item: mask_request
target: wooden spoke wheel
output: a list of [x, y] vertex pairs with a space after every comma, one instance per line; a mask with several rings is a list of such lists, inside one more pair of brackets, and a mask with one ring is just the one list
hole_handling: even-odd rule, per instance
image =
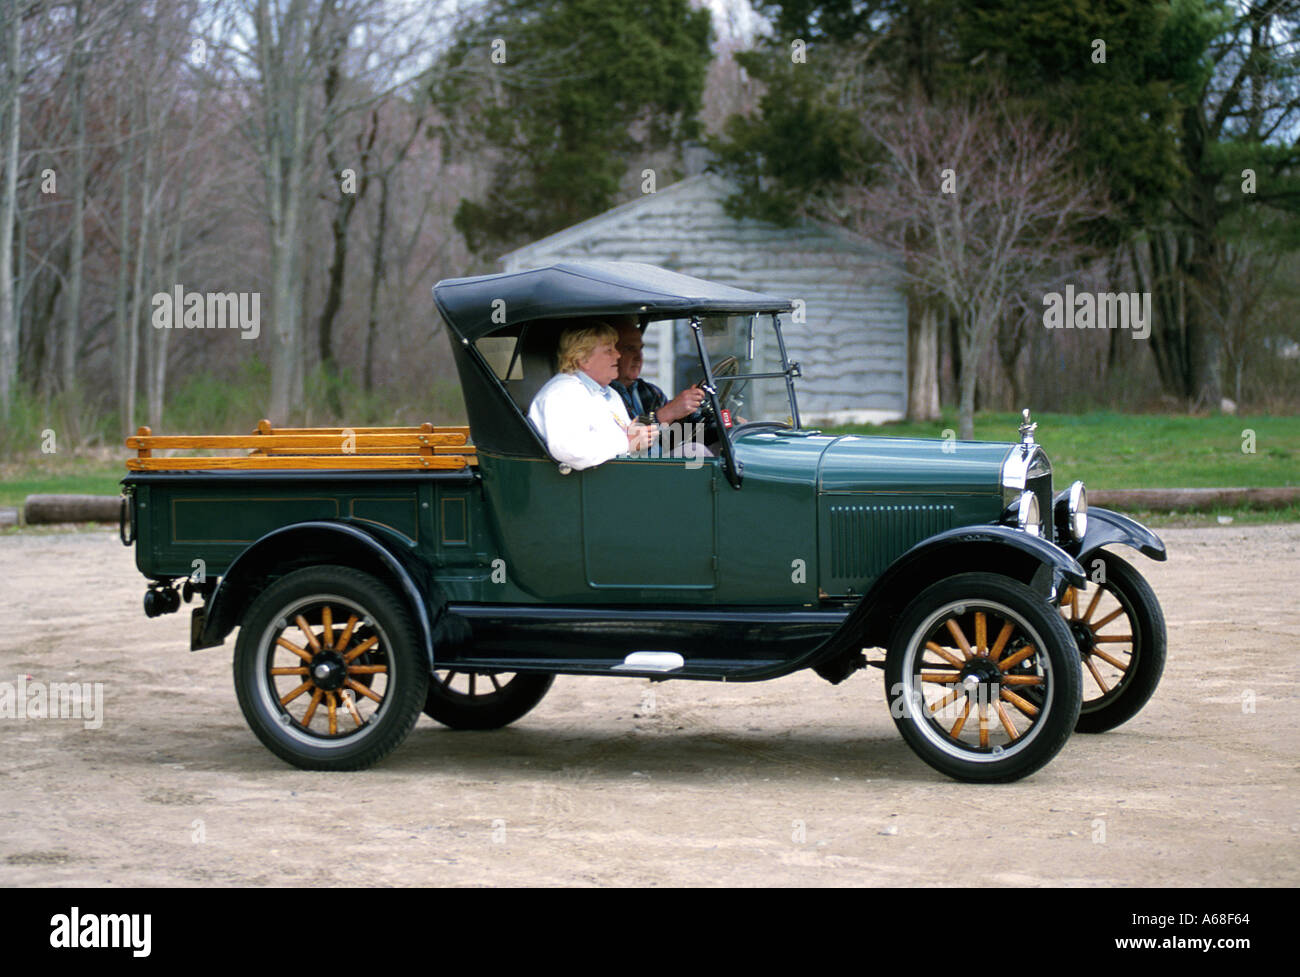
[[962, 574], [929, 587], [907, 607], [897, 625], [886, 658], [886, 686], [893, 716], [904, 738], [925, 762], [958, 780], [1005, 781], [1022, 778], [1050, 761], [1073, 731], [1080, 704], [1080, 665], [1068, 627], [1058, 613], [1025, 585], [995, 573]]
[[1082, 561], [1092, 581], [1086, 590], [1070, 587], [1061, 596], [1060, 611], [1071, 631], [1083, 665], [1083, 702], [1077, 729], [1083, 732], [1102, 732], [1118, 726], [1140, 711], [1153, 693], [1161, 678], [1166, 652], [1166, 632], [1162, 611], [1149, 585], [1133, 567], [1110, 552], [1099, 551]]
[[415, 723], [428, 678], [412, 622], [403, 604], [377, 579], [344, 567], [312, 567], [281, 577], [256, 600], [245, 617], [235, 651], [235, 685], [240, 704], [253, 731], [272, 751], [294, 765], [309, 769], [356, 769], [373, 764], [398, 745]]
[[550, 689], [555, 676], [547, 674], [505, 673], [435, 670], [430, 678], [424, 711], [429, 717], [451, 728], [483, 730], [500, 728], [520, 718], [536, 706]]

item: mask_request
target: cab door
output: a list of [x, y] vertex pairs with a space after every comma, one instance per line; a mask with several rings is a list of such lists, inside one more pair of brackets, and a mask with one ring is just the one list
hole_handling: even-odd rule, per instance
[[581, 480], [582, 543], [588, 586], [604, 591], [666, 590], [679, 592], [684, 601], [713, 590], [716, 576], [715, 502], [719, 472], [717, 459], [645, 458], [617, 458], [577, 474]]

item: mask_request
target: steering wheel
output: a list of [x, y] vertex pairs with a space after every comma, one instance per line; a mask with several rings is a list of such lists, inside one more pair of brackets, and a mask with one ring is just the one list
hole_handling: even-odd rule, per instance
[[[712, 373], [715, 381], [725, 377], [735, 377], [739, 372], [739, 359], [733, 355], [726, 357], [712, 366]], [[735, 379], [729, 379], [719, 386], [717, 393], [719, 405], [724, 404], [730, 394], [735, 382]], [[702, 376], [696, 381], [696, 385], [704, 383], [706, 378]], [[709, 403], [706, 398], [705, 404]]]
[[791, 425], [785, 422], [766, 420], [750, 421], [734, 427], [730, 429], [730, 434], [734, 437], [743, 433], [761, 428], [790, 429]]

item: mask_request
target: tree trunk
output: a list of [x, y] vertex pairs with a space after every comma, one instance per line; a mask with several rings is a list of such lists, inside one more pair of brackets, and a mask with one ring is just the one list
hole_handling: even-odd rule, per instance
[[367, 394], [372, 393], [374, 376], [373, 370], [375, 338], [378, 324], [378, 301], [380, 284], [385, 276], [384, 251], [387, 229], [387, 215], [389, 199], [389, 177], [387, 172], [380, 175], [380, 194], [378, 210], [376, 237], [373, 247], [369, 299], [369, 312], [364, 342], [363, 363], [363, 385]]
[[[959, 407], [959, 424], [958, 437], [963, 440], [974, 440], [973, 415], [975, 411], [976, 392], [978, 373], [976, 366], [974, 335], [976, 326], [973, 320], [961, 324], [961, 337], [958, 345], [964, 365], [958, 383], [960, 392]], [[973, 318], [976, 313], [969, 310], [962, 313], [962, 319]]]
[[[1199, 302], [1188, 300], [1185, 306], [1185, 342], [1186, 354], [1185, 397], [1193, 408], [1217, 409], [1221, 401], [1220, 346], [1219, 336]], [[1206, 283], [1218, 280], [1217, 260], [1217, 243], [1198, 233], [1193, 238], [1187, 254], [1182, 276], [1184, 283]], [[1222, 314], [1227, 313], [1223, 296], [1215, 295], [1217, 310]]]
[[[132, 279], [128, 328], [127, 367], [129, 382], [125, 392], [127, 400], [127, 416], [133, 419], [135, 415], [139, 369], [141, 329], [150, 328], [147, 316], [142, 319], [141, 307], [146, 281], [146, 267], [150, 259], [149, 237], [152, 224], [149, 203], [149, 198], [152, 188], [154, 154], [152, 142], [146, 141], [144, 148], [143, 170], [139, 196], [139, 219], [136, 237], [136, 254]], [[145, 95], [144, 119], [147, 125], [149, 119], [148, 99]]]
[[0, 199], [0, 416], [8, 417], [17, 382], [17, 323], [13, 271], [13, 235], [17, 196], [17, 171], [19, 163], [20, 118], [22, 72], [21, 67], [21, 26], [17, 0], [5, 0], [4, 28], [6, 35], [6, 75], [4, 79], [5, 104], [0, 106], [5, 115], [4, 178]]
[[939, 360], [938, 317], [932, 302], [910, 304], [913, 322], [909, 343], [910, 375], [908, 406], [908, 419], [915, 422], [937, 421], [941, 415], [940, 408], [938, 366]]
[[342, 414], [339, 373], [333, 347], [333, 329], [342, 301], [348, 251], [348, 228], [356, 202], [356, 195], [341, 192], [331, 220], [333, 250], [328, 272], [326, 298], [318, 323], [318, 338], [321, 374], [326, 385], [327, 403], [329, 409], [336, 418]]
[[86, 187], [85, 79], [85, 57], [82, 51], [84, 25], [84, 1], [78, 0], [75, 6], [72, 97], [74, 153], [72, 179], [73, 206], [66, 311], [61, 348], [60, 371], [60, 386], [64, 392], [72, 392], [76, 381], [76, 367], [84, 258], [84, 222]]
[[134, 141], [129, 137], [123, 149], [121, 161], [122, 180], [120, 200], [120, 217], [118, 238], [119, 256], [115, 308], [115, 348], [120, 419], [119, 427], [123, 437], [134, 434], [133, 415], [134, 406], [131, 392], [134, 381], [130, 360], [131, 322], [128, 309], [130, 264], [129, 253], [131, 234], [131, 175]]
[[[147, 424], [155, 431], [162, 429], [165, 400], [165, 384], [167, 369], [167, 358], [170, 330], [149, 328], [150, 344], [154, 351], [147, 378], [148, 393]], [[182, 181], [174, 214], [174, 230], [169, 268], [164, 284], [169, 286], [180, 282], [180, 266], [185, 219], [186, 183]], [[161, 244], [164, 236], [161, 229], [158, 234], [160, 245], [158, 250], [159, 264], [162, 263], [163, 248]]]

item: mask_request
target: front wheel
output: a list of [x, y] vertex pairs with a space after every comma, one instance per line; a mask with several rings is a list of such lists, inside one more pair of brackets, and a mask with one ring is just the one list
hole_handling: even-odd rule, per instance
[[993, 573], [965, 573], [932, 585], [909, 604], [895, 628], [886, 659], [886, 687], [892, 715], [904, 739], [926, 763], [957, 780], [1001, 783], [1022, 778], [1041, 768], [1057, 754], [1074, 729], [1081, 702], [1081, 666], [1069, 629], [1054, 608], [1021, 582]]
[[318, 566], [291, 572], [270, 585], [252, 605], [242, 623], [234, 657], [234, 679], [238, 701], [251, 729], [269, 750], [296, 767], [317, 770], [355, 770], [373, 765], [399, 745], [415, 724], [425, 696], [429, 670], [408, 610], [386, 585], [370, 575], [340, 566]]
[[1062, 597], [1061, 612], [1072, 633], [1084, 668], [1084, 699], [1076, 730], [1098, 734], [1121, 725], [1140, 711], [1153, 694], [1161, 678], [1166, 656], [1166, 628], [1161, 607], [1150, 586], [1138, 571], [1118, 556], [1101, 550], [1085, 560], [1092, 579], [1088, 592], [1069, 587]]

